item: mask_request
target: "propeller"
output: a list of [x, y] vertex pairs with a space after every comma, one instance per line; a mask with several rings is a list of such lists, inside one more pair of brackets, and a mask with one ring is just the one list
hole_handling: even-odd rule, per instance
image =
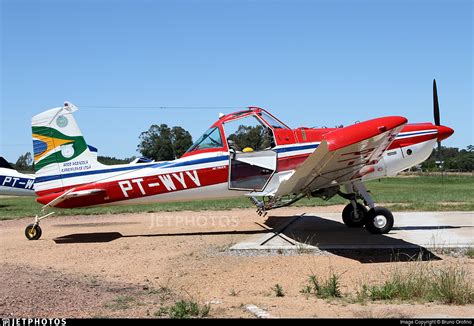
[[433, 79], [433, 107], [434, 121], [436, 128], [438, 132], [437, 147], [437, 158], [441, 165], [441, 141], [447, 138], [453, 134], [454, 130], [448, 127], [441, 125], [440, 120], [440, 114], [438, 98], [436, 81], [437, 80]]
[[[440, 117], [439, 106], [436, 81], [437, 80], [433, 79], [433, 103], [434, 117], [434, 121], [436, 126], [440, 126]], [[438, 155], [439, 155], [441, 148], [441, 141], [439, 141], [437, 142], [438, 146]]]

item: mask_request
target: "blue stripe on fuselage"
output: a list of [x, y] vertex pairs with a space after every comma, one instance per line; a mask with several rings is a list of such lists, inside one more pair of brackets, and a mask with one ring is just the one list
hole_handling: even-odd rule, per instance
[[39, 177], [36, 180], [37, 183], [75, 177], [81, 176], [98, 174], [107, 173], [136, 170], [149, 167], [150, 168], [167, 168], [185, 166], [206, 163], [219, 161], [228, 160], [228, 156], [220, 156], [218, 157], [214, 157], [174, 163], [172, 162], [159, 163], [143, 165], [138, 165], [107, 169], [84, 171], [79, 172], [60, 175], [53, 175], [49, 176]]
[[436, 130], [432, 130], [432, 131], [413, 132], [412, 133], [402, 134], [403, 135], [398, 134], [396, 138], [408, 137], [420, 135], [429, 134], [435, 134], [436, 132]]
[[[36, 183], [38, 183], [60, 179], [70, 178], [75, 177], [89, 175], [99, 174], [104, 173], [108, 173], [126, 171], [136, 170], [148, 167], [154, 167], [159, 166], [159, 164], [145, 165], [136, 165], [124, 167], [106, 169], [86, 171], [76, 172], [74, 173], [45, 176], [36, 178]], [[167, 163], [163, 163], [163, 165]]]
[[[88, 171], [84, 171], [60, 175], [55, 175], [39, 177], [36, 180], [37, 183], [56, 180], [82, 176], [98, 174], [107, 173], [136, 170], [149, 167], [152, 168], [171, 168], [185, 166], [222, 161], [227, 161], [229, 158], [228, 154], [224, 156], [221, 156], [191, 160], [187, 161], [179, 162], [168, 162], [142, 165], [136, 166], [138, 165], [106, 169]], [[317, 148], [319, 144], [312, 144], [310, 145], [295, 146], [293, 147], [277, 148], [274, 150], [278, 153], [281, 153], [308, 149]]]
[[312, 149], [312, 148], [316, 149], [319, 145], [320, 144], [312, 144], [310, 145], [295, 146], [291, 147], [277, 148], [274, 150], [278, 153], [282, 153], [291, 151], [295, 151], [308, 149]]

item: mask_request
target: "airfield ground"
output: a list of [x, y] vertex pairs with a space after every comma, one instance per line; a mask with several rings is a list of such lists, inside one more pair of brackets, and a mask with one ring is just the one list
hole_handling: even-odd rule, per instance
[[[182, 299], [210, 306], [209, 317], [255, 317], [245, 307], [252, 304], [277, 317], [474, 317], [474, 304], [449, 304], [419, 300], [361, 301], [357, 295], [363, 284], [381, 284], [395, 270], [414, 270], [420, 268], [435, 272], [452, 268], [466, 272], [466, 284], [472, 285], [474, 266], [472, 251], [474, 229], [473, 212], [404, 215], [396, 221], [396, 227], [389, 236], [373, 236], [362, 230], [347, 229], [338, 217], [343, 205], [322, 207], [295, 207], [277, 210], [265, 218], [257, 216], [253, 209], [230, 209], [222, 211], [195, 211], [112, 214], [89, 216], [63, 216], [46, 219], [42, 222], [43, 236], [39, 241], [27, 241], [22, 232], [31, 219], [0, 220], [0, 316], [89, 317], [142, 317], [169, 316], [167, 308]], [[318, 247], [323, 243], [330, 246], [315, 250], [296, 244], [293, 250], [274, 249], [254, 250], [239, 250], [238, 245], [262, 239], [301, 213], [306, 215], [281, 232], [285, 237]], [[310, 274], [323, 279], [332, 274], [338, 275], [343, 298], [326, 300], [304, 292]], [[327, 237], [297, 237], [297, 232], [306, 232], [313, 227]], [[352, 250], [331, 249], [331, 244], [343, 243], [353, 246]], [[421, 249], [420, 244], [428, 249], [424, 251], [424, 261], [412, 261]], [[280, 286], [285, 296], [277, 297], [276, 284]], [[373, 248], [360, 243], [374, 244]], [[283, 238], [278, 235], [271, 240]]]

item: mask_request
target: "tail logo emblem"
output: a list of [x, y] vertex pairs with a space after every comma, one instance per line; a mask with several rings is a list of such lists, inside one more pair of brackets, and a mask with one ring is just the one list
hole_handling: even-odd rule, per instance
[[61, 146], [61, 154], [66, 158], [70, 158], [74, 156], [74, 148], [72, 143], [68, 144], [66, 144]]
[[62, 128], [66, 127], [68, 125], [68, 121], [66, 117], [64, 116], [59, 116], [56, 120], [57, 125]]

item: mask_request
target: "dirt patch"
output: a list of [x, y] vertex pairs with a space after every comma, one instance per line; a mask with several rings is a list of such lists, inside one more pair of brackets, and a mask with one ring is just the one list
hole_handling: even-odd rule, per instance
[[51, 268], [43, 269], [26, 266], [2, 264], [0, 268], [1, 277], [0, 282], [0, 316], [5, 317], [95, 317], [110, 313], [104, 311], [105, 305], [120, 295], [136, 295], [137, 290], [136, 286], [100, 281], [93, 277], [69, 275]]

